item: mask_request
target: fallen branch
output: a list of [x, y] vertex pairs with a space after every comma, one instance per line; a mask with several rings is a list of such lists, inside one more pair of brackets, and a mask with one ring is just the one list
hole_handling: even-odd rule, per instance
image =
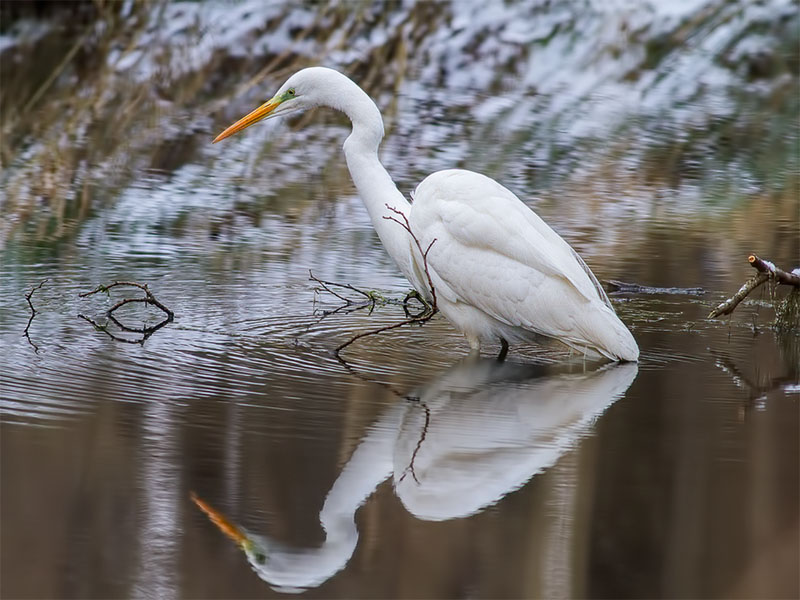
[[754, 290], [770, 279], [769, 274], [760, 272], [744, 283], [735, 294], [725, 301], [721, 303], [711, 311], [707, 318], [715, 318], [719, 316], [730, 314], [738, 305], [742, 301]]
[[90, 323], [96, 330], [104, 333], [108, 336], [116, 341], [133, 344], [143, 345], [146, 340], [158, 330], [170, 322], [170, 319], [165, 319], [152, 327], [134, 328], [128, 327], [120, 323], [116, 318], [109, 317], [122, 331], [141, 333], [143, 337], [136, 339], [130, 339], [116, 335], [109, 330], [107, 325], [101, 325], [89, 317], [78, 313], [78, 317], [83, 319]]
[[771, 280], [781, 284], [800, 287], [800, 276], [797, 269], [790, 273], [783, 271], [770, 262], [762, 259], [755, 255], [749, 255], [748, 262], [759, 272], [742, 285], [736, 293], [713, 309], [706, 318], [715, 318], [719, 316], [730, 314], [747, 296], [764, 283]]
[[[92, 324], [96, 330], [103, 332], [114, 340], [142, 345], [151, 335], [174, 319], [174, 313], [154, 296], [146, 284], [128, 281], [115, 281], [108, 285], [100, 285], [92, 291], [79, 294], [79, 297], [84, 298], [100, 292], [108, 294], [110, 289], [119, 286], [130, 286], [138, 288], [145, 292], [145, 296], [137, 298], [125, 298], [119, 301], [106, 311], [106, 316], [122, 331], [142, 334], [141, 338], [133, 340], [118, 336], [108, 330], [108, 325], [101, 325], [85, 315], [77, 315]], [[152, 326], [132, 327], [124, 324], [113, 315], [116, 310], [130, 303], [142, 303], [154, 306], [163, 312], [166, 316], [162, 321]]]
[[423, 309], [419, 314], [410, 316], [403, 321], [358, 334], [338, 346], [335, 350], [337, 357], [342, 350], [361, 338], [381, 333], [412, 324], [422, 324], [428, 321], [438, 312], [436, 292], [433, 284], [428, 266], [428, 255], [437, 238], [433, 239], [424, 251], [421, 244], [411, 229], [407, 216], [401, 211], [386, 204], [386, 208], [400, 218], [390, 215], [382, 218], [398, 223], [409, 233], [418, 249], [423, 260], [423, 267], [427, 280], [431, 297], [430, 303], [418, 293], [415, 295], [411, 292], [403, 301], [406, 314], [411, 315], [405, 306], [410, 298], [415, 297], [423, 303]]
[[43, 286], [47, 279], [44, 279], [36, 286], [31, 289], [25, 296], [25, 298], [29, 306], [31, 313], [29, 320], [24, 330], [23, 334], [27, 339], [30, 345], [32, 346], [37, 354], [39, 350], [37, 345], [32, 341], [29, 335], [29, 330], [34, 318], [38, 312], [34, 307], [31, 299], [34, 293]]
[[106, 286], [100, 285], [92, 291], [79, 294], [79, 297], [84, 298], [99, 292], [108, 293], [111, 288], [118, 286], [131, 286], [139, 288], [145, 292], [145, 297], [141, 298], [127, 298], [120, 301], [107, 311], [107, 316], [111, 316], [114, 311], [126, 304], [135, 302], [139, 302], [155, 306], [164, 312], [170, 321], [174, 318], [174, 313], [168, 308], [156, 299], [146, 284], [141, 284], [137, 282], [125, 281], [115, 281]]
[[701, 295], [706, 293], [705, 289], [700, 287], [690, 288], [666, 287], [656, 287], [624, 282], [616, 280], [604, 280], [610, 294], [663, 294], [686, 295]]

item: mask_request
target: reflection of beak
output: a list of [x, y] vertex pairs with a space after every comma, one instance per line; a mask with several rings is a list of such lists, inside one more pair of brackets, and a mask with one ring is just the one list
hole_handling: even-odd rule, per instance
[[247, 549], [251, 543], [244, 532], [220, 513], [213, 508], [208, 504], [198, 497], [192, 492], [190, 496], [192, 500], [209, 518], [221, 531], [237, 543], [242, 549]]
[[212, 143], [215, 143], [232, 135], [267, 117], [271, 113], [281, 104], [281, 101], [274, 98], [263, 104], [253, 111], [237, 121], [226, 129], [214, 139]]

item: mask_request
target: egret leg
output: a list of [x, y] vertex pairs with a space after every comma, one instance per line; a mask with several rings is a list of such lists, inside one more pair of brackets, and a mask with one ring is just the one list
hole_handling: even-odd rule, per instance
[[507, 355], [509, 348], [509, 344], [507, 340], [501, 337], [500, 339], [501, 345], [501, 349], [497, 357], [497, 362], [503, 362]]
[[480, 355], [480, 339], [476, 336], [468, 334], [465, 334], [470, 347], [470, 355]]

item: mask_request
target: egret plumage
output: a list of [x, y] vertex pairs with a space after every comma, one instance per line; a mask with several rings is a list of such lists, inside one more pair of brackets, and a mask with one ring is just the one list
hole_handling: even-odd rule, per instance
[[[347, 114], [352, 123], [352, 131], [343, 146], [349, 171], [383, 246], [413, 287], [429, 302], [433, 300], [432, 283], [438, 309], [466, 338], [471, 348], [478, 352], [483, 341], [500, 341], [505, 349], [510, 342], [529, 342], [540, 336], [554, 338], [581, 352], [595, 352], [613, 360], [638, 361], [639, 349], [630, 331], [619, 319], [597, 279], [573, 248], [508, 189], [486, 176], [466, 170], [442, 170], [429, 175], [417, 187], [411, 204], [399, 191], [377, 156], [384, 133], [382, 115], [372, 99], [353, 81], [337, 71], [322, 67], [310, 67], [293, 74], [279, 89], [274, 97], [223, 131], [213, 142], [217, 142], [263, 119], [324, 105]], [[410, 231], [398, 225], [398, 215], [407, 219]]]

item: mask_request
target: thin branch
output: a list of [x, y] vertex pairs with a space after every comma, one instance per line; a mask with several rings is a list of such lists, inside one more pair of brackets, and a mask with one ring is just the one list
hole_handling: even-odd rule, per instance
[[760, 272], [744, 283], [735, 294], [725, 301], [721, 303], [711, 311], [707, 318], [715, 318], [722, 315], [726, 315], [732, 313], [739, 303], [745, 299], [751, 292], [770, 279], [769, 273]]
[[386, 208], [392, 212], [402, 217], [402, 222], [393, 216], [383, 216], [384, 219], [395, 221], [403, 227], [411, 236], [423, 259], [423, 265], [432, 299], [432, 308], [434, 312], [438, 311], [436, 293], [435, 288], [433, 284], [428, 266], [428, 255], [433, 245], [437, 240], [437, 237], [431, 241], [426, 250], [423, 251], [419, 240], [411, 229], [409, 221], [405, 213], [385, 203]]
[[414, 466], [417, 455], [427, 435], [428, 428], [430, 423], [430, 409], [426, 404], [421, 402], [420, 404], [425, 413], [425, 418], [422, 431], [419, 439], [412, 454], [410, 462], [398, 480], [398, 483], [402, 482], [408, 473], [410, 472], [413, 478], [419, 486], [420, 482], [416, 475]]
[[[108, 285], [99, 285], [92, 291], [79, 294], [79, 297], [84, 298], [100, 292], [108, 293], [110, 289], [119, 286], [129, 286], [138, 288], [145, 292], [145, 297], [133, 298], [125, 298], [119, 301], [106, 311], [106, 316], [122, 331], [142, 334], [141, 338], [132, 340], [115, 335], [108, 330], [108, 325], [101, 325], [83, 314], [77, 315], [92, 324], [96, 329], [105, 333], [114, 340], [142, 345], [151, 335], [174, 319], [174, 313], [154, 296], [146, 284], [128, 281], [115, 281]], [[152, 326], [132, 327], [124, 324], [115, 317], [114, 312], [129, 303], [140, 303], [152, 305], [161, 310], [166, 316], [162, 321]]]
[[[338, 346], [334, 351], [337, 357], [342, 350], [361, 338], [381, 333], [414, 323], [422, 324], [430, 320], [438, 311], [436, 292], [431, 277], [428, 265], [428, 255], [437, 238], [433, 239], [424, 251], [420, 242], [411, 229], [407, 216], [401, 211], [386, 204], [387, 209], [401, 218], [390, 215], [382, 217], [397, 223], [409, 233], [423, 258], [423, 267], [427, 280], [432, 300], [430, 304], [417, 292], [416, 297], [423, 303], [424, 309], [420, 314], [411, 316], [403, 321], [358, 334]], [[409, 293], [403, 301], [404, 310], [408, 316], [407, 302], [413, 295]]]
[[44, 279], [36, 286], [31, 289], [25, 296], [25, 298], [29, 306], [31, 313], [29, 320], [24, 330], [23, 334], [27, 339], [29, 343], [33, 346], [35, 353], [38, 353], [39, 349], [37, 345], [32, 341], [29, 335], [29, 330], [33, 320], [37, 313], [37, 312], [32, 303], [31, 299], [34, 293], [44, 285], [48, 280]]
[[147, 284], [141, 284], [137, 282], [127, 281], [115, 281], [108, 285], [99, 285], [92, 291], [79, 294], [79, 297], [84, 298], [99, 292], [108, 293], [109, 290], [117, 286], [129, 286], [136, 287], [144, 291], [146, 295], [144, 298], [132, 299], [124, 299], [118, 302], [106, 312], [107, 316], [111, 316], [111, 314], [119, 308], [130, 302], [141, 302], [155, 306], [167, 315], [167, 318], [170, 322], [174, 317], [174, 313], [157, 299], [148, 288]]
[[[438, 312], [436, 292], [433, 284], [428, 265], [428, 257], [430, 250], [438, 239], [434, 238], [424, 251], [419, 240], [411, 229], [408, 219], [403, 212], [386, 204], [387, 209], [401, 218], [389, 215], [382, 218], [394, 221], [404, 228], [412, 238], [423, 260], [423, 265], [431, 297], [431, 302], [427, 301], [417, 290], [413, 290], [401, 301], [385, 298], [372, 291], [367, 292], [349, 284], [344, 284], [322, 280], [316, 277], [309, 270], [309, 279], [319, 284], [321, 288], [342, 301], [345, 305], [327, 313], [323, 312], [322, 318], [339, 312], [348, 307], [352, 307], [349, 312], [369, 307], [371, 311], [378, 304], [397, 304], [402, 306], [407, 318], [403, 321], [358, 334], [338, 346], [333, 353], [341, 360], [339, 354], [342, 350], [361, 338], [381, 333], [407, 325], [415, 323], [421, 324], [427, 322]], [[367, 301], [360, 304], [349, 298], [334, 291], [331, 287], [336, 287], [353, 291], [365, 297]], [[422, 310], [416, 314], [412, 314], [409, 310], [409, 303], [410, 299], [417, 299], [422, 305]]]
[[369, 297], [368, 294], [348, 284], [342, 284], [321, 280], [314, 276], [311, 270], [309, 270], [309, 280], [316, 282], [326, 291], [349, 305], [354, 302], [348, 298], [337, 293], [332, 290], [327, 286], [334, 286], [346, 288]]
[[437, 312], [433, 310], [428, 310], [426, 313], [419, 317], [413, 317], [394, 324], [382, 327], [355, 335], [347, 341], [341, 344], [335, 349], [335, 353], [338, 355], [340, 351], [347, 347], [359, 339], [372, 335], [378, 334], [407, 325], [415, 323], [421, 324], [430, 320]]

